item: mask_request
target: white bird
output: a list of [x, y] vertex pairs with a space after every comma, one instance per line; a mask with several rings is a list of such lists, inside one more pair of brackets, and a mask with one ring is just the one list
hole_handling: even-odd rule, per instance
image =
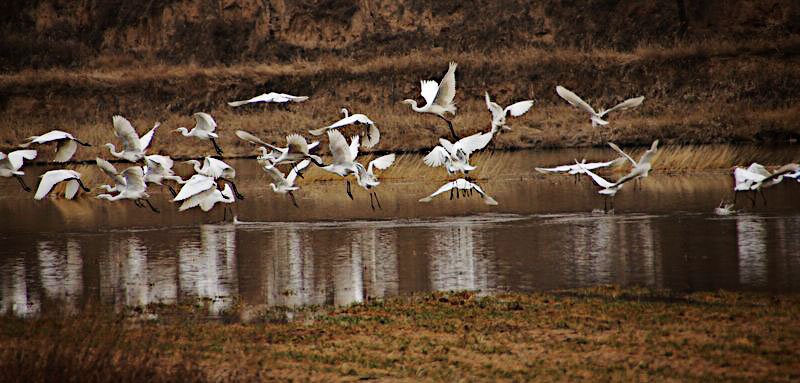
[[591, 117], [592, 126], [595, 127], [599, 125], [603, 126], [608, 125], [608, 121], [604, 120], [603, 117], [610, 112], [617, 110], [624, 110], [636, 107], [642, 104], [644, 100], [644, 96], [640, 96], [635, 98], [631, 98], [624, 101], [609, 109], [600, 109], [599, 111], [595, 111], [592, 107], [573, 92], [559, 85], [556, 89], [557, 94], [569, 103], [574, 106], [589, 113]]
[[65, 197], [68, 199], [73, 199], [77, 193], [79, 187], [87, 192], [91, 191], [86, 187], [85, 187], [80, 178], [81, 174], [74, 170], [62, 169], [57, 170], [51, 170], [41, 175], [38, 187], [34, 197], [35, 200], [41, 200], [50, 192], [55, 185], [61, 182], [67, 182]]
[[295, 185], [296, 178], [299, 173], [310, 164], [310, 160], [303, 160], [289, 171], [288, 176], [284, 176], [284, 174], [273, 165], [266, 165], [261, 168], [270, 175], [274, 182], [270, 184], [274, 192], [287, 195], [287, 197], [290, 197], [292, 202], [295, 207], [299, 207], [292, 192], [299, 189], [299, 187]]
[[176, 202], [183, 201], [182, 205], [179, 207], [179, 211], [184, 211], [193, 207], [198, 206], [205, 212], [210, 211], [217, 202], [231, 203], [235, 202], [234, 194], [230, 187], [230, 184], [226, 184], [222, 191], [219, 190], [217, 185], [213, 178], [200, 174], [194, 174], [182, 187], [178, 195], [172, 200]]
[[[316, 155], [309, 154], [309, 150], [318, 146], [319, 142], [308, 144], [304, 138], [297, 134], [291, 134], [286, 137], [287, 141], [287, 147], [281, 148], [272, 145], [245, 131], [238, 130], [234, 133], [241, 139], [258, 145], [262, 145], [262, 155], [263, 159], [267, 159], [275, 165], [286, 162], [292, 163], [301, 161], [308, 158], [318, 166], [324, 166], [320, 157]], [[266, 149], [267, 147], [281, 154], [275, 155], [269, 155]]]
[[184, 127], [178, 127], [175, 131], [179, 132], [186, 137], [195, 137], [202, 140], [208, 140], [213, 144], [214, 148], [218, 155], [222, 155], [223, 152], [214, 139], [219, 137], [215, 130], [217, 125], [212, 116], [204, 112], [197, 112], [193, 114], [193, 116], [196, 122], [195, 126], [190, 131]]
[[[358, 154], [359, 139], [358, 135], [352, 137], [350, 145], [348, 145], [346, 140], [342, 134], [336, 130], [328, 130], [327, 132], [329, 139], [329, 150], [333, 158], [330, 164], [321, 167], [321, 169], [346, 178], [348, 174], [357, 172], [355, 164], [355, 160]], [[349, 180], [345, 178], [346, 182], [346, 190], [349, 197], [353, 199]]]
[[98, 199], [112, 201], [116, 201], [124, 199], [133, 200], [137, 207], [142, 207], [141, 200], [145, 201], [151, 210], [157, 213], [160, 212], [148, 201], [149, 195], [146, 191], [146, 185], [144, 179], [144, 173], [142, 168], [138, 166], [132, 166], [125, 169], [120, 175], [125, 178], [125, 183], [117, 195], [105, 194], [100, 194], [95, 197]]
[[722, 216], [731, 215], [736, 213], [736, 210], [734, 209], [735, 205], [734, 203], [728, 203], [723, 199], [718, 206], [714, 210], [714, 214]]
[[31, 188], [26, 185], [22, 177], [25, 173], [20, 170], [23, 165], [24, 160], [32, 160], [36, 158], [37, 154], [37, 150], [18, 150], [6, 154], [0, 151], [0, 177], [5, 177], [9, 178], [13, 176], [19, 181], [25, 191], [31, 191]]
[[382, 208], [376, 192], [372, 189], [380, 184], [373, 170], [375, 168], [382, 170], [384, 170], [391, 166], [395, 162], [396, 155], [393, 153], [379, 157], [369, 162], [366, 168], [360, 163], [355, 162], [357, 183], [363, 188], [370, 192], [370, 197], [371, 207], [374, 211], [373, 196], [379, 207]]
[[236, 197], [236, 198], [244, 200], [244, 196], [239, 193], [233, 180], [236, 176], [235, 169], [226, 163], [218, 159], [206, 156], [204, 160], [202, 167], [200, 166], [200, 162], [196, 160], [188, 160], [184, 162], [192, 165], [196, 173], [209, 177], [215, 180], [219, 179], [223, 180], [232, 185], [233, 191]]
[[447, 191], [451, 191], [450, 199], [453, 200], [453, 191], [455, 190], [456, 199], [460, 194], [464, 194], [465, 197], [471, 194], [472, 190], [476, 191], [483, 199], [487, 205], [496, 205], [499, 203], [484, 192], [477, 184], [470, 182], [463, 178], [459, 178], [442, 186], [436, 191], [430, 195], [419, 200], [419, 202], [431, 202], [432, 198]]
[[532, 100], [526, 100], [515, 103], [503, 108], [498, 104], [491, 101], [488, 91], [485, 94], [485, 100], [487, 108], [492, 113], [492, 129], [494, 130], [503, 128], [511, 130], [506, 125], [506, 116], [510, 113], [511, 116], [517, 117], [526, 113], [533, 105], [534, 101]]
[[632, 164], [633, 168], [629, 173], [618, 180], [617, 183], [621, 184], [631, 179], [635, 179], [637, 183], [641, 181], [648, 176], [652, 166], [651, 162], [657, 151], [659, 140], [654, 140], [649, 149], [643, 153], [638, 162], [636, 161], [623, 151], [615, 144], [612, 142], [608, 142], [609, 146], [627, 159]]
[[445, 113], [456, 114], [457, 108], [453, 102], [456, 90], [455, 72], [457, 64], [450, 61], [448, 70], [439, 84], [432, 80], [421, 80], [421, 95], [426, 102], [424, 106], [418, 107], [417, 101], [412, 99], [403, 100], [402, 102], [410, 105], [413, 111], [420, 113], [430, 113], [436, 115], [447, 123], [451, 131], [453, 138], [457, 140], [458, 136], [456, 135], [451, 121], [444, 117]]
[[[604, 211], [608, 211], [608, 201], [611, 197], [611, 209], [613, 209], [613, 198], [619, 190], [624, 184], [619, 182], [613, 183], [607, 180], [596, 174], [589, 169], [583, 168], [583, 174], [586, 174], [590, 176], [594, 182], [596, 184], [602, 188], [597, 192], [605, 197], [604, 202]], [[579, 162], [577, 165], [582, 166]]]
[[309, 133], [315, 136], [320, 136], [325, 130], [334, 129], [350, 125], [362, 125], [366, 127], [362, 135], [362, 139], [361, 146], [365, 148], [370, 148], [377, 144], [380, 139], [380, 132], [372, 120], [370, 120], [365, 114], [354, 114], [350, 115], [348, 108], [342, 108], [341, 112], [345, 117], [332, 124], [322, 128], [309, 130]]
[[69, 133], [58, 130], [53, 130], [51, 131], [39, 136], [32, 136], [27, 138], [28, 142], [21, 144], [19, 147], [26, 148], [33, 144], [43, 144], [55, 141], [56, 143], [56, 154], [52, 162], [59, 162], [61, 163], [69, 161], [77, 150], [77, 144], [84, 146], [91, 146], [90, 144], [82, 142]]
[[245, 104], [252, 103], [279, 103], [284, 104], [290, 102], [298, 103], [307, 100], [309, 96], [295, 96], [282, 93], [270, 92], [268, 93], [264, 93], [258, 96], [245, 100], [228, 102], [228, 106], [237, 107]]
[[426, 165], [433, 167], [444, 166], [449, 174], [459, 172], [466, 174], [476, 167], [469, 164], [469, 157], [474, 151], [482, 149], [491, 141], [494, 133], [488, 133], [477, 133], [459, 140], [454, 144], [443, 138], [439, 139], [440, 144], [433, 148], [430, 153], [423, 158]]
[[129, 121], [123, 117], [115, 114], [112, 119], [116, 136], [122, 141], [122, 152], [117, 152], [114, 145], [110, 143], [105, 144], [113, 156], [131, 162], [138, 162], [145, 156], [145, 152], [149, 146], [156, 131], [160, 125], [159, 121], [155, 123], [153, 128], [140, 138]]
[[99, 157], [96, 157], [96, 164], [101, 170], [106, 175], [113, 180], [113, 186], [106, 184], [98, 186], [98, 188], [106, 190], [108, 193], [115, 192], [121, 192], [125, 187], [125, 179], [119, 171], [109, 162]]
[[145, 156], [144, 177], [145, 184], [156, 184], [162, 186], [166, 186], [173, 196], [177, 195], [174, 189], [171, 185], [162, 183], [166, 180], [175, 182], [179, 184], [183, 184], [184, 180], [175, 174], [172, 169], [174, 162], [169, 156], [157, 155], [150, 155]]
[[781, 182], [786, 175], [790, 175], [800, 170], [800, 165], [793, 163], [784, 165], [777, 169], [773, 172], [769, 172], [763, 165], [757, 163], [753, 163], [746, 169], [739, 167], [734, 168], [734, 205], [736, 201], [737, 192], [746, 191], [754, 191], [754, 196], [751, 200], [754, 207], [756, 202], [756, 192], [760, 192], [766, 206], [766, 199], [762, 189], [773, 186]]
[[610, 167], [614, 167], [621, 166], [626, 161], [626, 157], [620, 157], [614, 160], [605, 162], [598, 162], [586, 163], [585, 158], [579, 163], [576, 159], [575, 164], [567, 165], [562, 165], [550, 168], [536, 167], [535, 170], [544, 174], [556, 174], [565, 173], [576, 176], [576, 177], [584, 173], [584, 169], [592, 170]]

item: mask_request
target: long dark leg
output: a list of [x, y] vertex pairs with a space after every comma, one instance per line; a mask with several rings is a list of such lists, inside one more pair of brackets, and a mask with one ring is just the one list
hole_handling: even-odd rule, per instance
[[733, 194], [734, 194], [733, 204], [735, 205], [736, 203], [737, 198], [738, 194], [735, 190]]
[[450, 198], [451, 201], [453, 199], [454, 189], [451, 189]]
[[765, 195], [763, 191], [764, 190], [759, 188], [759, 191], [761, 195], [764, 202], [764, 206], [768, 205], [767, 204], [767, 201]]
[[177, 193], [171, 185], [165, 185], [168, 189], [174, 198], [175, 197], [177, 196]]
[[160, 213], [160, 211], [153, 206], [148, 199], [144, 199], [144, 200], [153, 212]]
[[213, 145], [217, 154], [221, 156], [223, 153], [222, 149], [219, 147], [214, 138], [209, 138]]
[[370, 199], [371, 209], [374, 211], [375, 210], [373, 200], [373, 195], [370, 191], [369, 196], [370, 194]]
[[22, 187], [26, 192], [30, 192], [31, 190], [31, 188], [26, 185], [22, 177], [18, 175], [17, 175], [14, 177], [18, 180]]
[[354, 199], [351, 192], [351, 186], [349, 180], [346, 180], [346, 191], [348, 195], [351, 199], [352, 200]]
[[604, 212], [607, 212], [608, 210], [608, 197], [604, 197]]
[[134, 203], [137, 207], [142, 208], [143, 206], [140, 201], [141, 200], [135, 199], [137, 200], [133, 200]]
[[227, 179], [224, 181], [226, 181], [230, 184], [237, 199], [244, 200], [244, 196], [238, 192], [236, 185], [233, 181]]
[[74, 140], [75, 142], [83, 146], [90, 147], [91, 145], [87, 143], [85, 143], [79, 140], [75, 139]]
[[459, 140], [459, 138], [456, 134], [454, 130], [454, 128], [452, 122], [446, 118], [442, 116], [437, 116], [442, 119], [447, 123], [452, 135], [454, 140]]
[[380, 201], [379, 201], [377, 193], [373, 191], [373, 193], [375, 197], [375, 199], [380, 209], [382, 210], [382, 207]]
[[292, 192], [290, 190], [287, 194], [290, 198], [292, 202], [292, 203], [295, 207], [299, 208], [298, 204], [297, 204], [294, 196]]
[[227, 220], [227, 206], [224, 206], [223, 209], [223, 218], [222, 222], [226, 222]]
[[750, 199], [752, 203], [752, 207], [754, 207], [756, 206], [756, 202], [757, 196], [756, 192], [754, 191], [752, 195], [752, 196], [748, 194], [748, 196]]
[[86, 192], [90, 192], [91, 190], [84, 185], [81, 180], [76, 178], [76, 180], [79, 184], [80, 187]]

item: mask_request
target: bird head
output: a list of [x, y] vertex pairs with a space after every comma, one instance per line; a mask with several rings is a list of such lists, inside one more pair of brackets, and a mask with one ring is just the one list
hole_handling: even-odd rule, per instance
[[103, 146], [113, 151], [115, 150], [115, 146], [111, 143], [107, 143]]
[[402, 101], [402, 103], [410, 105], [413, 107], [416, 107], [417, 105], [417, 101], [412, 99], [406, 99]]
[[178, 132], [179, 132], [185, 135], [186, 134], [188, 134], [188, 129], [184, 127], [180, 127], [178, 128], [173, 131]]

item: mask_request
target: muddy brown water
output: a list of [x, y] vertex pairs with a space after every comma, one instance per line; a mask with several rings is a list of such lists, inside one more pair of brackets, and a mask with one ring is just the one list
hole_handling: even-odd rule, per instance
[[[447, 193], [427, 204], [417, 202], [444, 183], [442, 173], [426, 172], [437, 180], [414, 180], [389, 173], [377, 190], [383, 209], [371, 210], [368, 194], [353, 183], [354, 201], [347, 198], [343, 181], [323, 181], [310, 170], [297, 193], [299, 209], [264, 186], [270, 181], [253, 160], [232, 160], [244, 199], [231, 206], [241, 223], [222, 222], [223, 209], [220, 205], [207, 214], [199, 211], [178, 212], [167, 192], [151, 186], [153, 204], [162, 210], [159, 215], [125, 202], [100, 202], [85, 193], [74, 202], [56, 198], [36, 202], [13, 180], [1, 179], [0, 216], [0, 313], [31, 315], [57, 305], [77, 310], [92, 302], [117, 306], [176, 301], [193, 297], [208, 298], [210, 314], [215, 315], [237, 299], [253, 305], [345, 304], [366, 299], [437, 290], [530, 291], [613, 284], [685, 291], [728, 289], [748, 291], [800, 292], [800, 183], [790, 179], [766, 191], [767, 205], [759, 198], [755, 208], [745, 196], [738, 196], [736, 215], [718, 216], [712, 212], [722, 198], [731, 197], [732, 179], [725, 170], [676, 174], [654, 173], [636, 191], [629, 184], [617, 194], [613, 212], [603, 212], [603, 200], [587, 177], [576, 180], [570, 176], [544, 176], [532, 171], [533, 166], [569, 163], [578, 151], [560, 151], [502, 153], [502, 161], [513, 165], [497, 169], [497, 176], [477, 182], [501, 204], [487, 207], [477, 196], [450, 199]], [[25, 167], [29, 185], [50, 166]], [[402, 161], [420, 161], [420, 157], [404, 156]], [[600, 159], [608, 153], [588, 150]]]

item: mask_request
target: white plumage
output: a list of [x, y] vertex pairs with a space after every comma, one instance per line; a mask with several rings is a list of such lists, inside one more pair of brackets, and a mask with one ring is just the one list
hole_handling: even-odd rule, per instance
[[122, 151], [118, 152], [113, 144], [109, 143], [105, 144], [113, 156], [131, 162], [137, 162], [144, 158], [145, 154], [160, 123], [156, 122], [153, 128], [140, 138], [128, 120], [121, 116], [115, 114], [112, 118], [115, 135], [122, 141]]
[[293, 102], [297, 103], [300, 102], [305, 101], [309, 98], [306, 96], [295, 96], [283, 93], [270, 92], [268, 93], [264, 93], [258, 96], [245, 100], [228, 102], [228, 106], [237, 107], [245, 104], [252, 103], [284, 103]]
[[590, 114], [591, 118], [592, 126], [595, 127], [599, 125], [603, 126], [608, 125], [608, 122], [602, 118], [607, 114], [618, 109], [620, 111], [636, 107], [642, 104], [644, 100], [644, 96], [628, 99], [620, 103], [609, 109], [600, 109], [600, 111], [595, 111], [592, 107], [573, 92], [559, 85], [556, 89], [557, 94], [572, 105]]
[[459, 139], [453, 128], [452, 122], [444, 116], [447, 113], [455, 115], [457, 108], [453, 101], [455, 96], [456, 88], [455, 71], [457, 67], [456, 63], [450, 61], [448, 70], [439, 84], [432, 80], [421, 80], [421, 95], [426, 103], [423, 107], [418, 107], [417, 101], [412, 99], [407, 99], [402, 102], [410, 105], [413, 111], [420, 113], [431, 113], [446, 121], [450, 129], [454, 139]]
[[488, 92], [485, 92], [485, 101], [487, 108], [492, 113], [492, 130], [503, 128], [510, 129], [505, 127], [506, 121], [506, 116], [509, 114], [514, 117], [520, 116], [526, 113], [533, 105], [534, 101], [530, 100], [521, 101], [510, 105], [504, 108], [491, 100]]
[[197, 112], [193, 114], [196, 124], [190, 131], [184, 127], [177, 128], [176, 131], [187, 137], [195, 137], [202, 140], [208, 140], [213, 144], [214, 148], [218, 155], [222, 155], [224, 153], [215, 140], [215, 139], [219, 137], [215, 131], [218, 125], [210, 114], [203, 112]]
[[423, 158], [425, 164], [432, 167], [445, 166], [448, 173], [460, 172], [465, 174], [476, 168], [469, 164], [469, 157], [473, 152], [484, 148], [491, 140], [494, 134], [490, 133], [477, 133], [459, 140], [454, 144], [443, 138], [439, 139], [440, 145], [436, 146], [430, 153]]
[[456, 198], [461, 193], [467, 196], [472, 189], [479, 194], [487, 205], [496, 205], [499, 203], [484, 192], [480, 186], [474, 183], [470, 182], [463, 178], [460, 178], [456, 180], [445, 184], [429, 196], [420, 199], [419, 202], [431, 202], [432, 198], [447, 191], [451, 191], [451, 200], [453, 196], [452, 190], [456, 190]]
[[24, 160], [32, 160], [36, 158], [37, 154], [36, 150], [26, 149], [28, 150], [19, 150], [11, 152], [7, 154], [0, 152], [0, 177], [7, 177], [5, 178], [15, 177], [22, 186], [25, 191], [32, 191], [25, 183], [21, 176], [25, 173], [20, 170], [23, 165]]
[[45, 144], [51, 142], [56, 142], [56, 155], [52, 161], [61, 163], [69, 161], [77, 150], [77, 145], [79, 144], [83, 146], [92, 146], [87, 143], [82, 142], [69, 133], [58, 130], [53, 130], [42, 135], [27, 137], [28, 142], [22, 143], [19, 147], [26, 148], [33, 144]]
[[40, 181], [36, 192], [34, 196], [34, 200], [41, 200], [50, 192], [55, 185], [61, 182], [67, 182], [65, 197], [68, 199], [73, 199], [77, 193], [79, 187], [87, 192], [91, 191], [85, 187], [81, 181], [81, 174], [77, 171], [65, 169], [60, 169], [58, 170], [52, 170], [45, 173], [40, 176]]

